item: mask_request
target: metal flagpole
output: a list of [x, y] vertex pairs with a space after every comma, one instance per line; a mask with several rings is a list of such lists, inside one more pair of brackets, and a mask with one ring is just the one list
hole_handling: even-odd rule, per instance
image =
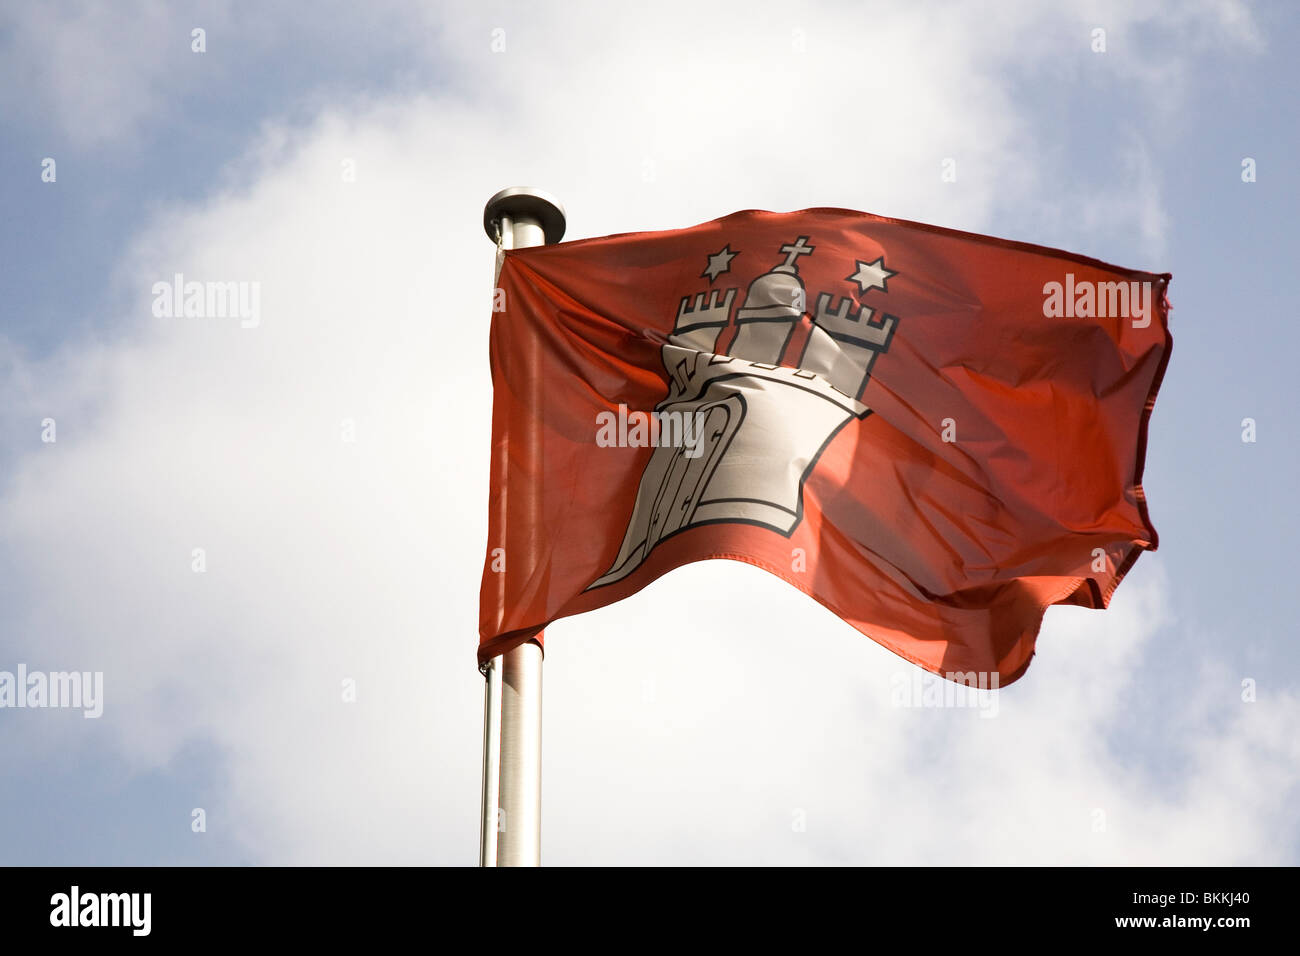
[[[490, 660], [486, 666], [480, 866], [540, 866], [542, 653], [540, 645], [530, 641]], [[567, 219], [558, 199], [539, 189], [515, 186], [496, 193], [484, 209], [484, 227], [489, 237], [507, 250], [559, 242], [563, 235]], [[539, 533], [538, 497], [527, 494], [525, 524], [529, 534]], [[540, 460], [541, 433], [539, 428], [523, 436], [530, 460]], [[527, 403], [530, 408], [540, 407], [541, 375], [534, 375]], [[539, 360], [537, 354], [524, 357], [535, 370]], [[521, 544], [530, 549], [534, 542], [526, 541]]]

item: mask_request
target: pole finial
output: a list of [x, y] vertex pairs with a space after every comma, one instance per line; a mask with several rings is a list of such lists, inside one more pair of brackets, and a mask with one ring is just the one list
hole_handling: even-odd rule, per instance
[[497, 192], [487, 203], [484, 210], [484, 228], [489, 238], [496, 242], [500, 232], [500, 222], [503, 217], [534, 220], [542, 227], [547, 244], [559, 242], [563, 237], [566, 226], [566, 214], [560, 201], [550, 193], [534, 187], [510, 187]]

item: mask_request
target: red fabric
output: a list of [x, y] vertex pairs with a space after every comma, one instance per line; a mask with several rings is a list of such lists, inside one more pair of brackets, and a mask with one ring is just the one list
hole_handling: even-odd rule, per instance
[[[623, 235], [506, 252], [498, 283], [503, 309], [493, 315], [490, 345], [494, 395], [489, 537], [481, 597], [480, 662], [541, 634], [551, 621], [618, 601], [680, 564], [725, 557], [763, 567], [815, 598], [861, 632], [934, 674], [995, 673], [1003, 686], [1027, 669], [1045, 609], [1053, 603], [1102, 608], [1140, 553], [1158, 545], [1141, 486], [1148, 420], [1170, 352], [1166, 275], [1133, 271], [1055, 250], [843, 210], [815, 209], [783, 214], [748, 210], [688, 229]], [[695, 425], [695, 447], [603, 447], [600, 429], [622, 405], [631, 413], [678, 410]], [[1127, 315], [1086, 316], [1088, 283], [1118, 283], [1135, 294]], [[1108, 312], [1123, 306], [1113, 285], [1101, 291]], [[689, 628], [689, 609], [677, 609], [671, 621]], [[1150, 307], [1142, 313], [1142, 283], [1150, 283]], [[1049, 305], [1050, 283], [1061, 283], [1063, 295]]]

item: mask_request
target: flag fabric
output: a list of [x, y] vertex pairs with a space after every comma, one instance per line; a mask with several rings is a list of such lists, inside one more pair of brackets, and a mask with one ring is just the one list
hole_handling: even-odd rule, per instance
[[[724, 557], [761, 567], [809, 594], [859, 631], [929, 672], [965, 682], [1009, 683], [1025, 673], [1046, 608], [1060, 603], [1103, 609], [1139, 555], [1158, 546], [1141, 483], [1148, 422], [1171, 349], [1166, 291], [1170, 275], [1131, 270], [1048, 248], [839, 209], [742, 212], [688, 229], [622, 235], [503, 252], [489, 342], [494, 391], [489, 536], [481, 591], [480, 662], [539, 635], [550, 622], [623, 599], [679, 565]], [[678, 612], [664, 626], [689, 626], [690, 614]]]

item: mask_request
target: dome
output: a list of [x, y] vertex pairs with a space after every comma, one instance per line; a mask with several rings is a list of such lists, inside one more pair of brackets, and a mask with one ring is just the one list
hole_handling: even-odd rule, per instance
[[805, 296], [803, 282], [793, 270], [779, 266], [772, 271], [758, 277], [750, 285], [743, 305], [736, 315], [737, 322], [761, 319], [799, 318], [804, 312]]

